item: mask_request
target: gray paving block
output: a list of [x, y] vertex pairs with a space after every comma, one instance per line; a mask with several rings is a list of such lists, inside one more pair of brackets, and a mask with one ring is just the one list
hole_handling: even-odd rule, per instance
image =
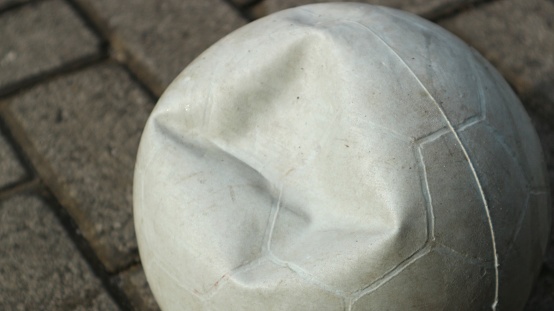
[[113, 271], [136, 259], [136, 242], [132, 217], [132, 205], [131, 192], [134, 163], [140, 135], [153, 104], [143, 91], [137, 87], [123, 69], [111, 63], [104, 63], [32, 88], [7, 102], [8, 110], [27, 136], [31, 149], [36, 151], [37, 156], [30, 156], [39, 173], [69, 212], [108, 270]]
[[41, 199], [32, 195], [20, 195], [0, 202], [0, 310], [114, 310], [118, 309], [78, 251], [65, 231], [52, 212]]
[[[476, 2], [476, 0], [360, 0], [360, 2], [391, 7], [407, 11], [430, 18], [436, 17], [438, 15], [461, 6]], [[353, 2], [349, 0], [320, 0], [316, 1], [310, 0], [264, 0], [254, 10], [256, 16], [260, 17], [281, 10], [307, 4], [320, 2]]]
[[121, 273], [115, 278], [118, 285], [123, 291], [129, 299], [130, 302], [135, 309], [135, 310], [152, 311], [159, 311], [160, 309], [151, 291], [146, 279], [142, 266], [135, 266], [130, 269]]
[[107, 32], [119, 58], [128, 62], [131, 66], [156, 94], [160, 95], [167, 86], [176, 76], [182, 70], [197, 56], [217, 40], [245, 23], [237, 13], [225, 1], [215, 0], [196, 1], [170, 0], [153, 1], [149, 0], [127, 0], [123, 1], [103, 0], [77, 0]]
[[40, 1], [0, 14], [0, 36], [1, 40], [0, 49], [0, 92], [11, 85], [36, 75], [53, 70], [65, 64], [92, 57], [98, 52], [98, 39], [87, 29], [83, 23], [63, 1], [55, 0], [51, 1]]
[[27, 174], [24, 168], [6, 139], [0, 131], [0, 189], [5, 186], [13, 184], [25, 178]]
[[504, 1], [495, 1], [440, 22], [441, 25], [459, 36], [482, 53], [485, 57], [491, 61], [509, 81], [523, 98], [525, 104], [535, 110], [546, 115], [554, 121], [554, 55], [554, 2], [547, 0], [506, 0]]

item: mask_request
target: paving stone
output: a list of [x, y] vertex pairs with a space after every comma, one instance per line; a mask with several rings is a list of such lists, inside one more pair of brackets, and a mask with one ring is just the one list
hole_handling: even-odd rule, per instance
[[116, 281], [117, 283], [124, 292], [135, 310], [152, 311], [159, 311], [160, 309], [151, 291], [146, 279], [142, 266], [135, 266], [117, 276]]
[[93, 57], [98, 51], [99, 40], [86, 28], [83, 23], [63, 1], [55, 0], [53, 1], [41, 1], [27, 5], [6, 12], [0, 16], [0, 36], [2, 42], [0, 46], [0, 92], [18, 82], [39, 74], [50, 71], [66, 64]]
[[16, 155], [6, 139], [0, 131], [0, 189], [8, 185], [14, 184], [19, 181], [20, 181], [26, 177], [26, 171], [19, 160], [17, 159]]
[[459, 36], [482, 53], [486, 58], [490, 60], [509, 81], [524, 100], [527, 106], [549, 117], [554, 125], [554, 1], [546, 0], [507, 0], [491, 2], [476, 9], [467, 11], [452, 18], [440, 22], [441, 25]]
[[0, 310], [114, 310], [118, 309], [79, 252], [55, 216], [41, 199], [32, 195], [21, 195], [0, 201]]
[[[396, 8], [411, 12], [429, 18], [433, 18], [443, 13], [450, 11], [463, 5], [467, 5], [477, 1], [475, 0], [360, 0], [359, 2]], [[260, 17], [281, 10], [302, 5], [319, 2], [353, 2], [349, 0], [321, 0], [317, 1], [307, 0], [266, 0], [259, 3], [254, 10], [256, 16]]]
[[217, 40], [245, 23], [241, 16], [222, 0], [206, 0], [202, 1], [164, 0], [157, 1], [145, 0], [128, 0], [124, 1], [102, 0], [77, 0], [81, 5], [91, 14], [100, 26], [105, 25], [104, 30], [108, 33], [115, 50], [121, 54], [116, 57], [125, 59], [156, 94], [160, 95], [170, 82], [197, 56]]
[[141, 133], [153, 104], [143, 91], [137, 87], [123, 69], [112, 63], [103, 64], [41, 84], [7, 102], [9, 112], [22, 128], [37, 156], [31, 158], [39, 173], [74, 219], [85, 237], [109, 271], [113, 271], [137, 259], [137, 248], [132, 217], [132, 205], [131, 192], [134, 163]]

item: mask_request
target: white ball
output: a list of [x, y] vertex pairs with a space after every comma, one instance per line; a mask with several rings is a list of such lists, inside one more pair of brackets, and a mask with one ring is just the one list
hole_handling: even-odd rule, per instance
[[135, 222], [143, 268], [156, 298], [163, 310], [515, 310], [523, 308], [542, 260], [550, 227], [550, 200], [546, 184], [545, 166], [539, 141], [524, 109], [506, 82], [481, 56], [442, 28], [406, 12], [362, 4], [324, 4], [305, 6], [273, 14], [237, 30], [208, 49], [175, 79], [158, 103], [145, 128], [137, 160], [134, 186]]

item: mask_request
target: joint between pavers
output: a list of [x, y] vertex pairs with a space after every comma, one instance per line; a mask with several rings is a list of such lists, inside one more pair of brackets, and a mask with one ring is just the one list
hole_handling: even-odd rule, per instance
[[8, 199], [14, 196], [23, 194], [28, 193], [38, 192], [42, 185], [38, 177], [30, 180], [17, 182], [13, 185], [7, 186], [0, 189], [0, 201]]
[[103, 286], [113, 300], [121, 310], [133, 310], [132, 306], [128, 298], [112, 279], [112, 277], [100, 260], [94, 251], [91, 245], [81, 233], [79, 228], [67, 210], [62, 205], [48, 187], [47, 185], [43, 185], [41, 193], [41, 199], [45, 201], [62, 225], [72, 241], [95, 275], [101, 282]]
[[76, 3], [72, 0], [65, 0], [65, 1], [71, 9], [81, 20], [85, 25], [100, 41], [100, 49], [107, 53], [110, 43], [108, 38], [103, 32], [97, 23], [87, 13], [80, 5]]
[[4, 87], [0, 88], [0, 107], [3, 107], [3, 101], [37, 85], [66, 74], [69, 74], [94, 65], [107, 59], [108, 55], [107, 51], [101, 52], [94, 54], [66, 63], [60, 67], [37, 74], [16, 82], [9, 84]]
[[30, 5], [32, 5], [41, 1], [46, 1], [44, 0], [27, 0], [29, 1], [17, 2], [9, 3], [1, 7], [0, 8], [0, 15], [7, 12], [17, 10], [20, 8]]

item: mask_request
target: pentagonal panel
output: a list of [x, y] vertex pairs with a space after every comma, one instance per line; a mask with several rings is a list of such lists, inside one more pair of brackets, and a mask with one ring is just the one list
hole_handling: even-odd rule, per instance
[[492, 263], [485, 264], [477, 262], [470, 262], [464, 257], [445, 248], [440, 247], [433, 250], [401, 271], [381, 286], [358, 299], [352, 306], [352, 311], [375, 311], [379, 310], [398, 311], [412, 310], [416, 311], [439, 310], [490, 310], [494, 300], [495, 276]]
[[459, 133], [462, 142], [466, 148], [482, 187], [489, 209], [496, 242], [496, 250], [498, 254], [505, 254], [509, 243], [513, 236], [517, 224], [525, 207], [527, 195], [527, 184], [520, 165], [511, 155], [500, 142], [501, 137], [491, 131], [488, 126], [481, 122], [470, 127]]
[[326, 148], [308, 165], [292, 172], [285, 178], [280, 207], [271, 241], [271, 251], [281, 260], [297, 265], [321, 281], [346, 292], [352, 292], [368, 285], [385, 274], [424, 245], [427, 237], [427, 210], [420, 170], [412, 144], [395, 138], [387, 133], [374, 130], [370, 136], [362, 132], [340, 130], [335, 134], [349, 138], [347, 144], [337, 139], [334, 148]]
[[434, 217], [434, 235], [437, 241], [470, 257], [493, 260], [494, 256], [491, 233], [483, 199], [477, 182], [462, 148], [452, 133], [448, 133], [433, 140], [426, 142], [421, 145], [422, 160], [424, 165]]
[[305, 280], [287, 267], [277, 265], [266, 259], [262, 259], [250, 268], [232, 275], [229, 279], [222, 283], [216, 293], [205, 302], [208, 310], [242, 310], [249, 311], [270, 310], [274, 311], [289, 310], [325, 310], [332, 311], [344, 309], [344, 299]]

